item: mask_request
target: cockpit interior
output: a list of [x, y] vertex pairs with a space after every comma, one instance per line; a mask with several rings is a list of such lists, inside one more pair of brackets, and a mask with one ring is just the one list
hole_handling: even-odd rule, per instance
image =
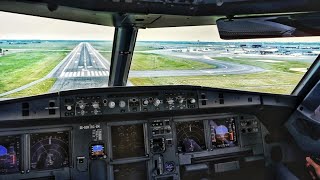
[[[100, 54], [88, 43], [81, 43], [74, 48], [60, 64], [62, 68], [55, 70], [63, 80], [55, 86], [57, 91], [28, 97], [0, 99], [0, 179], [65, 180], [69, 179], [80, 180], [213, 180], [236, 179], [252, 180], [267, 179], [295, 179], [277, 172], [284, 168], [298, 179], [317, 179], [317, 171], [306, 165], [306, 157], [312, 157], [314, 162], [320, 162], [320, 56], [313, 56], [313, 61], [302, 75], [301, 79], [289, 94], [257, 92], [227, 88], [215, 87], [214, 81], [210, 87], [203, 85], [129, 85], [129, 75], [135, 75], [130, 72], [137, 36], [140, 30], [147, 29], [173, 27], [182, 27], [191, 28], [195, 26], [217, 25], [221, 36], [227, 44], [231, 39], [262, 38], [296, 35], [300, 37], [320, 34], [314, 22], [320, 22], [320, 3], [316, 0], [182, 0], [80, 0], [76, 1], [64, 0], [0, 0], [0, 11], [18, 14], [115, 27], [110, 53], [111, 63], [101, 62]], [[101, 78], [100, 84], [108, 86], [65, 90], [68, 85], [66, 79], [72, 76], [86, 75], [87, 71], [67, 70], [75, 63], [82, 63], [81, 67], [95, 67], [95, 63], [110, 67], [108, 78]], [[232, 59], [217, 66], [229, 65], [237, 72], [243, 67], [230, 65]], [[254, 63], [260, 64], [275, 63], [271, 59]], [[181, 50], [173, 50], [169, 53], [179, 53], [181, 58], [185, 52]], [[273, 31], [274, 23], [286, 23]], [[252, 17], [262, 19], [265, 24], [259, 24], [258, 20], [246, 19]], [[266, 54], [274, 53], [270, 48], [259, 52]], [[271, 16], [285, 15], [285, 18], [270, 19]], [[252, 68], [248, 70], [256, 73], [262, 69]], [[97, 70], [96, 76], [103, 75], [104, 71]], [[219, 81], [225, 81], [223, 77], [233, 76], [225, 73]], [[5, 83], [11, 83], [0, 79], [0, 86]], [[246, 27], [240, 24], [246, 20]], [[304, 18], [297, 18], [301, 13]], [[0, 69], [2, 61], [0, 54]], [[92, 61], [87, 60], [92, 55]]]

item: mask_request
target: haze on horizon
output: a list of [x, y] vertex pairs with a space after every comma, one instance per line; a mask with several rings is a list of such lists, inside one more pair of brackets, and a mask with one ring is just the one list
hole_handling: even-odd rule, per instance
[[[114, 27], [110, 27], [98, 25], [89, 24], [67, 21], [45, 18], [33, 16], [10, 13], [0, 11], [0, 21], [3, 26], [0, 29], [0, 40], [12, 39], [19, 40], [37, 39], [38, 40], [113, 40], [114, 32]], [[139, 29], [137, 41], [199, 41], [212, 42], [222, 41], [219, 36], [217, 28], [214, 24], [210, 26], [177, 27], [171, 28]], [[320, 37], [300, 37], [296, 38], [284, 38], [262, 39], [238, 40], [236, 41], [244, 41], [257, 42], [266, 41], [289, 42], [315, 42], [320, 41]], [[226, 42], [233, 42], [231, 41], [224, 41]]]

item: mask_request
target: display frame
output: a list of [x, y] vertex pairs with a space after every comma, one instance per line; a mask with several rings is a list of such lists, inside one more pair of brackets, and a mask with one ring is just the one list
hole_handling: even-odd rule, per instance
[[[117, 122], [111, 122], [107, 123], [107, 142], [108, 146], [106, 148], [108, 153], [108, 157], [114, 162], [121, 161], [128, 159], [130, 161], [133, 159], [140, 159], [146, 157], [146, 155], [150, 153], [149, 144], [148, 127], [148, 121], [146, 120], [131, 120], [133, 121]], [[122, 158], [114, 158], [113, 146], [112, 137], [112, 127], [117, 126], [136, 125], [138, 124], [140, 124], [144, 127], [143, 128], [144, 148], [145, 154], [144, 156], [138, 156]]]
[[[72, 168], [73, 164], [72, 157], [73, 147], [72, 149], [73, 140], [72, 135], [73, 137], [72, 127], [62, 127], [60, 128], [52, 128], [50, 129], [46, 128], [44, 129], [30, 130], [26, 132], [26, 149], [28, 150], [26, 153], [26, 157], [25, 157], [27, 160], [26, 166], [27, 164], [26, 171], [29, 172], [45, 172], [60, 171], [63, 169], [67, 168]], [[59, 168], [41, 169], [32, 169], [31, 166], [32, 161], [31, 158], [31, 134], [37, 134], [52, 133], [56, 133], [59, 132], [68, 132], [68, 156], [68, 165], [64, 167]]]
[[0, 138], [3, 137], [14, 136], [19, 138], [20, 147], [19, 148], [19, 166], [18, 168], [19, 170], [12, 172], [8, 172], [4, 173], [0, 172], [0, 177], [3, 176], [24, 172], [25, 166], [25, 158], [23, 158], [25, 154], [24, 152], [25, 152], [24, 140], [23, 135], [22, 133], [0, 133]]
[[[235, 147], [240, 147], [240, 142], [239, 127], [239, 123], [238, 116], [228, 116], [230, 117], [225, 117], [213, 118], [209, 120], [208, 121], [208, 125], [210, 129], [209, 131], [210, 135], [210, 139], [211, 149], [213, 150], [217, 149], [221, 149]], [[219, 121], [224, 120], [228, 120], [232, 118], [233, 118], [235, 128], [234, 126], [234, 132], [235, 134], [233, 138], [235, 137], [236, 140], [232, 142], [236, 142], [237, 143], [233, 146], [217, 147], [214, 146], [212, 140], [212, 131], [211, 126], [210, 124], [212, 120], [213, 122], [217, 120]]]

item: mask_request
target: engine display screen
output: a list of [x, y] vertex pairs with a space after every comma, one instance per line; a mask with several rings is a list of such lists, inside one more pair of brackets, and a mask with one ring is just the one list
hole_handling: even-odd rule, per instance
[[20, 136], [2, 136], [4, 137], [0, 137], [0, 174], [2, 174], [18, 172], [20, 171]]
[[195, 152], [205, 150], [206, 148], [205, 142], [204, 127], [203, 121], [192, 121], [188, 122], [177, 122], [176, 125], [177, 136], [178, 146], [178, 152]]
[[69, 131], [64, 132], [53, 132], [47, 133], [31, 134], [30, 137], [31, 138], [30, 145], [31, 149], [30, 153], [31, 159], [31, 170], [39, 170], [56, 169], [65, 167], [69, 166]]
[[122, 164], [118, 165], [114, 165], [113, 169], [114, 175], [114, 179], [117, 180], [139, 180], [147, 179], [147, 171], [146, 162], [137, 162], [139, 163]]
[[135, 124], [133, 125], [112, 126], [111, 128], [112, 140], [112, 146], [113, 158], [116, 159], [121, 158], [140, 157], [145, 156], [144, 134], [143, 128], [143, 124]]
[[210, 120], [209, 122], [211, 133], [211, 141], [214, 148], [218, 148], [231, 147], [237, 146], [237, 136], [236, 131], [235, 122], [234, 118], [228, 118], [224, 119]]

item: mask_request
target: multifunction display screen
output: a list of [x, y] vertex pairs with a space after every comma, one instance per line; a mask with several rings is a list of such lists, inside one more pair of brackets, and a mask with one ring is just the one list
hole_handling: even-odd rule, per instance
[[211, 141], [214, 148], [221, 148], [237, 146], [237, 138], [235, 122], [234, 118], [228, 118], [224, 119], [210, 120], [209, 123], [211, 134]]

